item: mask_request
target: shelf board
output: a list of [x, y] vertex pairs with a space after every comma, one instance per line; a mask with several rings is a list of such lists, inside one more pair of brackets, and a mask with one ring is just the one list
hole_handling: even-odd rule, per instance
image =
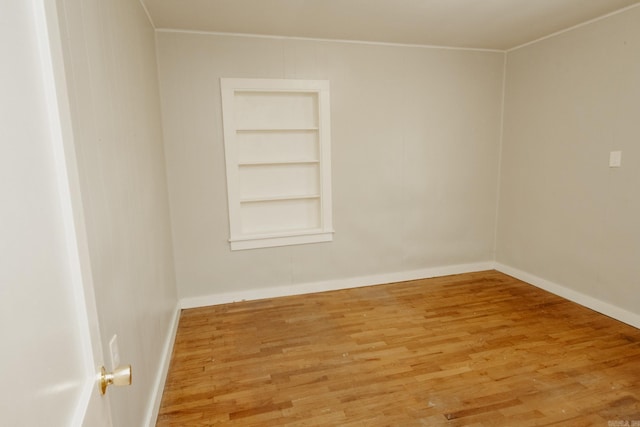
[[266, 161], [244, 162], [238, 162], [238, 166], [265, 166], [275, 165], [273, 166], [282, 165], [308, 164], [318, 164], [321, 162], [318, 160], [304, 160], [300, 159], [300, 160], [273, 161]]
[[320, 199], [320, 194], [315, 194], [313, 195], [290, 195], [284, 196], [264, 197], [244, 198], [240, 199], [240, 204], [247, 203], [252, 203], [271, 202], [278, 201], [299, 200], [316, 199]]
[[318, 127], [301, 127], [299, 128], [236, 128], [236, 132], [242, 133], [255, 132], [312, 132], [320, 130]]

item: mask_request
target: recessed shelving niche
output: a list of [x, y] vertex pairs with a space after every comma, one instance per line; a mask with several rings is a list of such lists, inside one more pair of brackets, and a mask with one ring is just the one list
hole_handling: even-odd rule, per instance
[[331, 211], [329, 81], [319, 80], [240, 79], [221, 79], [224, 135], [230, 222], [230, 242], [232, 250], [331, 241], [333, 233]]

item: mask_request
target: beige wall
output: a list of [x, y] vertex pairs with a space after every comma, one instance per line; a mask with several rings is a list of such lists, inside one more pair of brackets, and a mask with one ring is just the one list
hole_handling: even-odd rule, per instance
[[[508, 53], [504, 137], [497, 246], [497, 261], [636, 313], [640, 304], [640, 128], [640, 7]], [[610, 150], [623, 150], [622, 168], [614, 169], [608, 167]]]
[[[493, 260], [502, 87], [503, 53], [229, 36], [164, 32], [156, 33], [178, 290], [182, 298], [263, 288]], [[326, 243], [231, 252], [228, 245], [229, 232], [219, 84], [219, 77], [329, 79], [331, 86], [333, 206], [335, 235], [332, 243]]]
[[159, 374], [163, 349], [177, 301], [173, 265], [160, 108], [153, 29], [138, 1], [125, 0], [93, 0], [80, 3], [73, 0], [60, 0], [65, 60], [79, 170], [96, 299], [104, 349], [108, 349], [109, 339], [117, 333], [122, 364], [133, 364], [133, 386], [110, 391], [113, 426], [141, 426], [153, 398], [154, 384]]

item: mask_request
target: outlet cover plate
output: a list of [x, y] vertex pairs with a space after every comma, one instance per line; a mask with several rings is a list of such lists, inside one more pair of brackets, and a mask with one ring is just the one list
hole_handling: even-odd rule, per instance
[[609, 167], [621, 167], [621, 160], [622, 152], [620, 151], [611, 151], [610, 154], [609, 163]]

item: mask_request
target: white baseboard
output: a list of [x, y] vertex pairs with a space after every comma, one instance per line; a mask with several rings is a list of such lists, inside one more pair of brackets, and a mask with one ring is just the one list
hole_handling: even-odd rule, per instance
[[283, 286], [226, 293], [214, 294], [196, 297], [188, 297], [180, 300], [180, 305], [183, 309], [215, 305], [248, 300], [253, 300], [337, 290], [420, 279], [495, 269], [492, 261], [478, 263], [453, 265], [423, 269], [350, 278]]
[[494, 269], [517, 278], [523, 281], [637, 328], [640, 328], [640, 314], [632, 312], [570, 288], [547, 280], [530, 273], [496, 262], [488, 261], [476, 263], [453, 265], [416, 270], [325, 281], [242, 291], [183, 298], [179, 302], [180, 308], [187, 309], [235, 302], [304, 294], [361, 287], [412, 280], [481, 271]]
[[147, 413], [145, 419], [144, 427], [155, 427], [166, 380], [170, 365], [171, 358], [175, 341], [181, 310], [180, 303], [178, 302], [173, 313], [162, 350], [160, 367], [155, 380]]
[[564, 298], [620, 321], [640, 329], [640, 314], [634, 313], [609, 303], [600, 300], [591, 296], [539, 277], [524, 271], [499, 263], [495, 263], [494, 268], [499, 271]]

